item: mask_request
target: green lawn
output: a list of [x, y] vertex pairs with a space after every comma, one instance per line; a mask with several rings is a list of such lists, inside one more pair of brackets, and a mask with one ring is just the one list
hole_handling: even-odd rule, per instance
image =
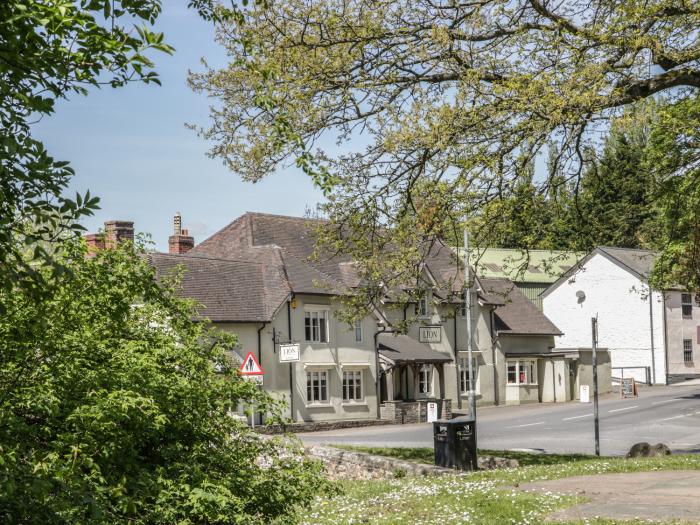
[[[510, 524], [537, 525], [545, 522], [545, 517], [555, 509], [575, 504], [582, 501], [576, 497], [547, 493], [522, 493], [517, 488], [520, 483], [580, 475], [657, 470], [700, 470], [700, 455], [675, 455], [662, 458], [637, 459], [629, 460], [622, 458], [587, 458], [575, 457], [569, 462], [565, 457], [543, 461], [516, 469], [484, 471], [458, 476], [407, 478], [383, 481], [356, 481], [339, 483], [340, 493], [335, 497], [317, 499], [311, 510], [306, 512], [304, 523], [309, 525], [339, 524], [412, 524], [484, 524], [493, 525]], [[426, 458], [425, 449], [411, 452], [404, 450], [396, 453], [407, 459]], [[594, 525], [610, 525], [617, 522], [606, 520], [590, 520], [582, 523]], [[515, 457], [526, 463], [530, 458]], [[625, 523], [650, 523], [646, 521]], [[494, 455], [505, 455], [499, 452]]]
[[[595, 456], [583, 454], [543, 454], [515, 451], [502, 451], [481, 449], [477, 452], [482, 455], [496, 456], [509, 459], [515, 459], [519, 461], [520, 466], [541, 465], [548, 465], [596, 459]], [[361, 452], [377, 455], [386, 456], [422, 463], [433, 464], [434, 460], [434, 452], [433, 448], [413, 448], [397, 447], [393, 448], [383, 447], [370, 447], [346, 445], [333, 445], [337, 448], [345, 450]]]

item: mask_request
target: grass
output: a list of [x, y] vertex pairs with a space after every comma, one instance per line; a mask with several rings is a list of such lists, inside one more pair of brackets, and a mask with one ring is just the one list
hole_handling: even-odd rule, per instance
[[[518, 460], [520, 466], [543, 465], [549, 465], [591, 460], [597, 457], [584, 454], [543, 454], [519, 451], [504, 451], [481, 449], [477, 453], [482, 456], [494, 456]], [[368, 453], [375, 455], [386, 456], [421, 463], [434, 464], [434, 448], [382, 447], [372, 447], [345, 445], [333, 445], [337, 448], [345, 450]]]
[[[583, 502], [583, 498], [552, 493], [525, 493], [516, 488], [522, 483], [581, 475], [661, 470], [700, 470], [700, 455], [674, 455], [660, 458], [628, 459], [620, 458], [587, 458], [575, 457], [569, 462], [564, 456], [548, 463], [542, 462], [515, 469], [476, 472], [452, 476], [365, 481], [339, 482], [340, 494], [332, 498], [318, 498], [311, 509], [305, 513], [304, 523], [309, 525], [344, 524], [408, 525], [447, 524], [479, 524], [492, 525], [509, 524], [536, 525], [545, 523], [546, 516], [557, 509]], [[597, 525], [611, 525], [619, 522], [602, 519], [594, 519], [570, 523]], [[409, 452], [405, 450], [399, 453], [406, 459], [420, 457], [425, 458], [425, 452]], [[648, 521], [632, 521], [625, 524], [641, 523], [650, 524]]]

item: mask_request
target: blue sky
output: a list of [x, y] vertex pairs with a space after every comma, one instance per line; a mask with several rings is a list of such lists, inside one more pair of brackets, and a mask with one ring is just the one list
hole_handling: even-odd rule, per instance
[[166, 251], [174, 212], [181, 211], [184, 224], [199, 242], [246, 211], [258, 211], [302, 216], [307, 206], [312, 207], [323, 197], [306, 176], [295, 168], [285, 170], [256, 184], [241, 181], [237, 175], [229, 171], [218, 161], [206, 157], [207, 143], [186, 127], [184, 123], [207, 124], [209, 102], [204, 95], [195, 94], [185, 85], [188, 69], [201, 70], [200, 58], [205, 56], [211, 65], [225, 65], [224, 51], [214, 42], [212, 26], [184, 7], [186, 3], [168, 0], [156, 27], [176, 49], [173, 56], [153, 54], [163, 86], [135, 84], [115, 90], [109, 87], [93, 91], [86, 97], [75, 96], [59, 103], [56, 113], [35, 125], [35, 133], [55, 158], [70, 161], [76, 172], [70, 191], [90, 191], [101, 198], [101, 210], [82, 222], [91, 231], [96, 231], [107, 219], [134, 220], [137, 231], [151, 233], [157, 249]]

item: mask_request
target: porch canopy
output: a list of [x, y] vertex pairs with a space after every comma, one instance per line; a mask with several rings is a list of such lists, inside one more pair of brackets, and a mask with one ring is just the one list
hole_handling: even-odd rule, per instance
[[[386, 391], [385, 399], [391, 401], [396, 399], [407, 400], [410, 396], [408, 386], [402, 387], [400, 379], [401, 375], [407, 367], [412, 371], [413, 381], [413, 399], [418, 391], [419, 375], [419, 369], [421, 365], [433, 365], [438, 372], [439, 384], [439, 398], [444, 400], [444, 370], [443, 365], [453, 361], [452, 357], [441, 352], [436, 351], [426, 344], [421, 343], [406, 335], [380, 334], [378, 338], [378, 351], [382, 367], [385, 373], [384, 378]], [[395, 368], [399, 374], [399, 387], [395, 397], [393, 377]]]

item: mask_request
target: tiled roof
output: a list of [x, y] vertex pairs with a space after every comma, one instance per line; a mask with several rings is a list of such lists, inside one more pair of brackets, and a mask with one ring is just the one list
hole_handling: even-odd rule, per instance
[[157, 276], [160, 280], [175, 272], [180, 267], [184, 270], [180, 290], [182, 295], [195, 300], [202, 305], [200, 311], [201, 316], [214, 322], [271, 321], [275, 312], [288, 295], [290, 290], [278, 255], [271, 250], [256, 253], [240, 254], [237, 259], [221, 259], [192, 255], [180, 255], [153, 253], [148, 256], [151, 263], [156, 268]]
[[389, 333], [378, 334], [379, 354], [395, 363], [402, 362], [429, 363], [439, 363], [450, 362], [453, 360], [451, 356], [435, 350], [423, 343], [421, 343], [406, 335], [396, 335]]
[[494, 295], [503, 299], [504, 304], [495, 310], [496, 324], [495, 328], [499, 334], [522, 335], [562, 335], [561, 331], [527, 298], [517, 286], [507, 279], [495, 279], [481, 278], [480, 282], [488, 294]]

